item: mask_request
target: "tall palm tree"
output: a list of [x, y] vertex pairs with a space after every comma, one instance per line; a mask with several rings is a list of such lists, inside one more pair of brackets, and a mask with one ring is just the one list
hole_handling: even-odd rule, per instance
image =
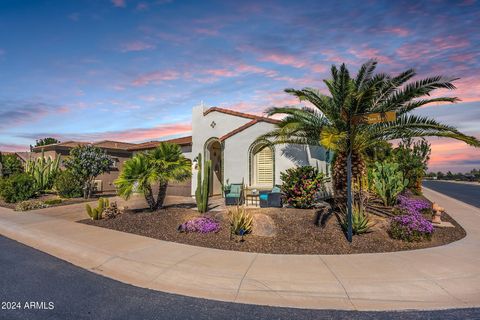
[[353, 179], [359, 178], [364, 172], [365, 168], [363, 151], [378, 142], [393, 139], [432, 136], [447, 137], [463, 141], [470, 145], [478, 147], [480, 143], [475, 137], [465, 135], [452, 126], [442, 124], [431, 118], [409, 114], [415, 109], [436, 102], [454, 103], [460, 100], [455, 97], [430, 97], [431, 92], [437, 89], [456, 89], [452, 82], [457, 79], [435, 76], [415, 81], [410, 81], [416, 74], [413, 69], [409, 69], [395, 76], [375, 72], [377, 64], [376, 60], [371, 60], [362, 65], [355, 78], [351, 76], [344, 63], [339, 68], [331, 66], [331, 79], [324, 80], [330, 95], [320, 93], [318, 89], [306, 88], [300, 90], [288, 89], [284, 91], [297, 97], [302, 101], [309, 101], [314, 106], [299, 108], [290, 106], [269, 108], [267, 112], [269, 116], [281, 114], [285, 116], [275, 129], [258, 139], [268, 139], [277, 144], [289, 143], [300, 144], [321, 145], [330, 150], [334, 150], [336, 155], [332, 170], [335, 196], [340, 199], [346, 197], [346, 169], [348, 117], [360, 116], [367, 113], [395, 111], [398, 118], [394, 121], [374, 124], [362, 123], [351, 123], [352, 163]]
[[[165, 199], [168, 183], [172, 181], [185, 181], [191, 174], [191, 164], [182, 154], [181, 148], [177, 144], [167, 143], [161, 143], [157, 148], [149, 152], [137, 154], [133, 158], [126, 161], [118, 178], [115, 182], [118, 194], [125, 199], [128, 200], [133, 193], [137, 192], [143, 193], [151, 211], [156, 210], [162, 207]], [[158, 192], [157, 199], [154, 198], [153, 185], [158, 185]]]

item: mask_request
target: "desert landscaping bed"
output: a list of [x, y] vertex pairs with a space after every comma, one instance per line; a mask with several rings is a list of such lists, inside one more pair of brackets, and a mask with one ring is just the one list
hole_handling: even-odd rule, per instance
[[83, 223], [163, 240], [199, 246], [228, 250], [251, 252], [279, 254], [343, 254], [388, 252], [426, 248], [444, 245], [458, 240], [466, 236], [466, 232], [459, 224], [446, 213], [442, 213], [442, 220], [451, 222], [455, 228], [435, 228], [431, 241], [412, 242], [391, 239], [386, 230], [387, 219], [379, 218], [373, 218], [378, 221], [372, 232], [354, 237], [352, 245], [348, 243], [335, 216], [331, 216], [323, 227], [315, 225], [318, 218], [317, 211], [310, 209], [273, 208], [263, 209], [246, 209], [253, 214], [260, 213], [270, 216], [275, 224], [275, 236], [269, 237], [250, 235], [245, 235], [243, 243], [238, 235], [231, 238], [229, 222], [224, 212], [210, 212], [205, 215], [210, 216], [220, 220], [221, 228], [218, 233], [181, 233], [176, 230], [179, 225], [192, 218], [201, 216], [197, 211], [187, 206], [173, 206], [154, 212], [149, 212], [129, 210], [113, 219], [105, 220], [94, 220], [86, 219], [79, 222]]

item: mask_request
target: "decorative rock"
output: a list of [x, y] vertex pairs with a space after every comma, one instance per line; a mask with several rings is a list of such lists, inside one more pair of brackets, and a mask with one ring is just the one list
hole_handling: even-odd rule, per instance
[[272, 237], [276, 235], [275, 224], [273, 220], [270, 216], [263, 214], [254, 214], [253, 219], [252, 234], [257, 236]]

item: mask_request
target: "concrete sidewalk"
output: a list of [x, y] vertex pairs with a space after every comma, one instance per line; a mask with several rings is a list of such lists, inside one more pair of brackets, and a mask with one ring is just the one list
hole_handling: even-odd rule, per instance
[[468, 205], [427, 189], [424, 195], [442, 205], [467, 231], [467, 237], [449, 245], [434, 248], [392, 253], [347, 255], [272, 255], [227, 251], [197, 247], [162, 241], [73, 222], [75, 214], [51, 214], [45, 209], [27, 213], [17, 213], [0, 207], [0, 234], [41, 250], [89, 270], [120, 281], [142, 287], [168, 292], [203, 298], [246, 303], [305, 308], [359, 310], [439, 309], [447, 308], [480, 307], [480, 210]]

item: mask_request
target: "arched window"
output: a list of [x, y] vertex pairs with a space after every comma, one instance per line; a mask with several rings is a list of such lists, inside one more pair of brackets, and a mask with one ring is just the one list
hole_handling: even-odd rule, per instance
[[274, 182], [274, 157], [273, 150], [270, 146], [263, 144], [255, 146], [252, 150], [252, 167], [251, 165], [252, 173], [252, 181], [254, 186], [261, 187], [272, 187]]

